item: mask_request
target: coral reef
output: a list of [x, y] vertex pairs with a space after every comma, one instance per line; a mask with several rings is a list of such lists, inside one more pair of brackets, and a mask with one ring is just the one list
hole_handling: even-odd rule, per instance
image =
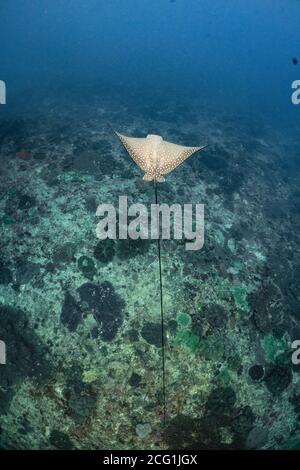
[[[143, 102], [122, 107], [109, 96], [96, 97], [82, 104], [71, 91], [69, 97], [54, 97], [46, 104], [40, 104], [26, 115], [1, 121], [0, 132], [1, 174], [0, 222], [1, 230], [0, 288], [0, 337], [7, 345], [7, 365], [0, 365], [0, 405], [1, 421], [0, 448], [37, 449], [262, 449], [299, 448], [300, 397], [299, 392], [299, 366], [291, 362], [291, 341], [300, 339], [299, 194], [299, 148], [293, 139], [261, 124], [224, 113], [216, 116], [201, 106], [201, 118], [195, 102], [189, 106], [171, 103], [159, 112], [157, 107]], [[165, 320], [165, 367], [167, 424], [163, 427], [162, 358], [162, 332], [157, 242], [146, 240], [97, 240], [96, 235], [96, 208], [101, 203], [116, 204], [119, 195], [128, 195], [128, 203], [155, 203], [153, 185], [141, 180], [141, 175], [104, 124], [111, 119], [130, 136], [158, 130], [167, 139], [195, 145], [205, 140], [210, 143], [207, 153], [192, 158], [175, 170], [157, 190], [160, 203], [205, 203], [205, 240], [203, 250], [185, 251], [185, 240], [162, 240], [161, 247], [163, 305]], [[130, 109], [134, 117], [131, 128], [125, 128]]]

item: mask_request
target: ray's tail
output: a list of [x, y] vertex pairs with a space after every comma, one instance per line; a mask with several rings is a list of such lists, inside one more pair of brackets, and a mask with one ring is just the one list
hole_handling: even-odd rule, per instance
[[[164, 432], [166, 427], [167, 410], [166, 395], [166, 388], [165, 359], [165, 323], [163, 303], [163, 295], [162, 272], [161, 249], [160, 233], [158, 234], [157, 244], [158, 248], [159, 273], [160, 293], [160, 302], [161, 324], [161, 334], [162, 356], [162, 383], [163, 405], [163, 412]], [[158, 199], [158, 193], [156, 180], [154, 179], [155, 202], [157, 209], [157, 214], [158, 220], [157, 227], [159, 227], [159, 222]]]

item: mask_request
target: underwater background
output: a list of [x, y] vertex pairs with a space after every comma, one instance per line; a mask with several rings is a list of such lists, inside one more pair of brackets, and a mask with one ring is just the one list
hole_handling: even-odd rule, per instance
[[[300, 142], [300, 106], [292, 104], [292, 82], [300, 79], [300, 1], [262, 0], [148, 0], [2, 0], [0, 4], [0, 79], [6, 83], [6, 104], [0, 104], [0, 340], [6, 342], [6, 364], [0, 365], [0, 449], [300, 449], [300, 366], [292, 363], [292, 341], [300, 339]], [[186, 251], [183, 240], [161, 240], [162, 287], [160, 281], [157, 242], [148, 240], [96, 240], [96, 208], [101, 202], [117, 205], [119, 195], [127, 195], [130, 203], [155, 203], [153, 184], [142, 180], [142, 173], [118, 142], [109, 125], [125, 135], [143, 137], [153, 132], [176, 144], [195, 146], [208, 144], [207, 150], [188, 159], [158, 186], [159, 203], [205, 203], [205, 243], [200, 251]], [[162, 382], [161, 286], [165, 329], [165, 391]]]

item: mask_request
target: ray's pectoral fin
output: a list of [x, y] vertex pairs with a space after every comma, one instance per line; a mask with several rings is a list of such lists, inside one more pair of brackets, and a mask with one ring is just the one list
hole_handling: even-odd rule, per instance
[[194, 154], [206, 148], [206, 146], [198, 147], [188, 147], [179, 145], [164, 141], [161, 150], [160, 172], [164, 175], [168, 174], [180, 165], [181, 163]]
[[140, 138], [128, 137], [117, 132], [115, 132], [118, 137], [126, 150], [138, 166], [145, 172], [147, 171], [147, 161], [149, 154], [151, 151], [151, 141], [146, 138]]

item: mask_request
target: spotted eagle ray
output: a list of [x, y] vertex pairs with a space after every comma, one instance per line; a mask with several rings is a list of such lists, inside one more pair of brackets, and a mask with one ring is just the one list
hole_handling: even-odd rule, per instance
[[129, 154], [135, 162], [142, 170], [144, 173], [143, 179], [146, 181], [162, 182], [166, 181], [163, 175], [166, 175], [175, 169], [184, 161], [192, 155], [208, 146], [191, 147], [179, 145], [163, 140], [162, 136], [150, 134], [145, 138], [128, 137], [117, 132], [115, 132], [118, 137]]
[[[207, 146], [191, 147], [179, 145], [163, 140], [162, 136], [150, 134], [145, 138], [129, 137], [114, 131], [131, 157], [144, 173], [143, 179], [146, 181], [154, 181], [156, 207], [158, 208], [158, 203], [157, 188], [156, 181], [161, 183], [165, 181], [164, 175], [168, 174], [179, 166], [185, 160], [197, 152], [202, 150]], [[164, 427], [166, 427], [167, 406], [166, 393], [165, 364], [165, 331], [164, 320], [163, 297], [162, 271], [161, 252], [160, 239], [158, 238], [159, 275], [160, 287], [161, 332], [162, 358], [162, 379], [163, 401], [163, 411]], [[159, 218], [159, 211], [157, 215]]]

